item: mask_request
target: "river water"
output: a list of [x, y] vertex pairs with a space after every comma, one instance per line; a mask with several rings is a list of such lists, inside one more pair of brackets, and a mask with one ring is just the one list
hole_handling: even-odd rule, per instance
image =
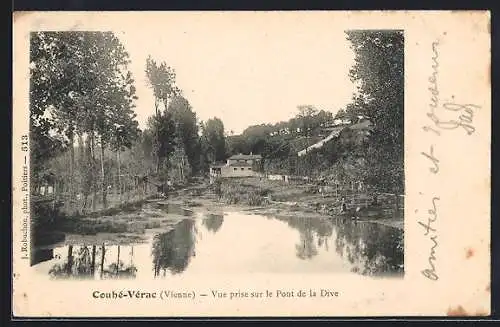
[[317, 218], [266, 216], [244, 212], [228, 212], [221, 214], [188, 212], [171, 230], [163, 232], [157, 230], [147, 231], [147, 242], [126, 245], [90, 244], [57, 246], [37, 252], [38, 261], [33, 268], [52, 278], [91, 278], [95, 279], [118, 278], [178, 278], [187, 274], [230, 273], [350, 273], [371, 276], [388, 276], [403, 277], [403, 231], [394, 228], [367, 222], [340, 222]]

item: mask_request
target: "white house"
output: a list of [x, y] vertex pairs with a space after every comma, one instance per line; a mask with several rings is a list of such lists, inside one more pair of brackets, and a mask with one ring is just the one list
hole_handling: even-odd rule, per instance
[[210, 175], [211, 179], [218, 177], [248, 177], [261, 175], [254, 170], [255, 164], [259, 163], [262, 159], [262, 155], [255, 155], [251, 154], [247, 155], [239, 153], [241, 154], [230, 156], [225, 164], [215, 164], [210, 166]]

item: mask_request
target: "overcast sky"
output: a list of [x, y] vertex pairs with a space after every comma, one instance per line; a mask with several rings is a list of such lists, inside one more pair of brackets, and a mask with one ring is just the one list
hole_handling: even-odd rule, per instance
[[314, 28], [301, 22], [282, 24], [275, 20], [266, 20], [265, 15], [256, 20], [239, 19], [237, 15], [227, 15], [204, 20], [193, 18], [176, 21], [175, 24], [134, 26], [116, 33], [128, 51], [132, 62], [130, 68], [136, 81], [138, 99], [136, 111], [141, 128], [145, 126], [146, 118], [154, 113], [154, 101], [152, 93], [146, 82], [145, 71], [146, 58], [150, 55], [159, 62], [164, 61], [176, 71], [178, 84], [200, 119], [205, 120], [215, 116], [221, 118], [227, 131], [241, 132], [250, 125], [287, 120], [295, 115], [298, 105], [307, 104], [335, 112], [350, 102], [354, 88], [348, 77], [349, 70], [353, 63], [353, 54], [342, 30]]

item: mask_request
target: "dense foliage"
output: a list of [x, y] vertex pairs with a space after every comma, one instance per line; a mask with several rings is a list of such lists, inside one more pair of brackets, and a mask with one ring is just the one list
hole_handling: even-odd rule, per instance
[[[347, 32], [347, 39], [351, 42], [355, 57], [355, 62], [350, 72], [350, 77], [358, 87], [358, 92], [354, 95], [351, 103], [339, 110], [333, 118], [330, 112], [316, 109], [309, 105], [299, 106], [297, 115], [288, 121], [275, 124], [263, 124], [249, 127], [240, 135], [227, 136], [228, 154], [253, 152], [263, 154], [266, 159], [266, 171], [278, 173], [306, 175], [328, 179], [336, 183], [362, 182], [381, 191], [402, 193], [404, 188], [404, 59], [404, 36], [402, 31], [376, 31], [362, 30]], [[298, 157], [298, 152], [326, 137], [333, 130], [326, 127], [334, 125], [342, 127], [342, 121], [347, 122], [348, 126], [341, 130], [339, 136], [326, 143], [320, 148], [312, 150], [305, 156]], [[359, 124], [361, 116], [369, 121], [369, 125]]]
[[[147, 194], [145, 184], [149, 182], [162, 189], [164, 185], [187, 183], [192, 177], [206, 175], [210, 164], [223, 161], [230, 155], [241, 153], [261, 154], [264, 159], [262, 169], [266, 172], [315, 177], [341, 184], [361, 182], [381, 191], [402, 192], [404, 185], [403, 117], [404, 113], [404, 37], [401, 31], [364, 31], [347, 31], [347, 38], [351, 43], [356, 58], [349, 77], [359, 87], [350, 104], [333, 115], [329, 108], [320, 110], [311, 105], [299, 105], [295, 116], [286, 121], [250, 126], [239, 135], [228, 134], [222, 120], [216, 117], [200, 122], [190, 103], [176, 84], [176, 71], [165, 62], [158, 62], [148, 56], [145, 65], [145, 76], [152, 91], [155, 106], [144, 130], [139, 130], [134, 110], [136, 97], [135, 82], [128, 68], [129, 56], [119, 39], [111, 32], [37, 32], [31, 34], [30, 67], [31, 156], [33, 192], [39, 192], [40, 186], [48, 183], [56, 185], [57, 193], [71, 203], [76, 203], [83, 208], [88, 207], [87, 198], [91, 195], [94, 208], [98, 196], [105, 208], [108, 193], [122, 195], [141, 189]], [[299, 152], [331, 135], [335, 136], [317, 148], [309, 150], [306, 155], [298, 156]]]

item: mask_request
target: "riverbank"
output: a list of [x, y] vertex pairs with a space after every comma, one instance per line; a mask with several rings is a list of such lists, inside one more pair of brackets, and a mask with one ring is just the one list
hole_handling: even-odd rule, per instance
[[373, 200], [368, 194], [343, 195], [342, 193], [326, 192], [319, 187], [310, 183], [289, 183], [281, 181], [271, 181], [264, 178], [254, 178], [226, 179], [220, 181], [220, 190], [218, 196], [214, 196], [214, 200], [230, 206], [236, 204], [243, 210], [261, 214], [275, 214], [297, 215], [311, 217], [320, 217], [332, 219], [339, 216], [343, 197], [345, 196], [349, 212], [349, 219], [359, 205], [362, 209], [356, 213], [360, 221], [380, 224], [404, 230], [403, 208], [399, 207], [398, 214], [394, 210], [395, 203], [384, 199], [379, 199], [378, 205], [372, 206], [368, 204]]
[[[292, 216], [312, 218], [334, 219], [337, 217], [335, 209], [341, 206], [341, 197], [329, 194], [318, 194], [315, 187], [310, 184], [290, 184], [279, 181], [273, 181], [257, 178], [243, 178], [236, 180], [222, 180], [219, 186], [212, 186], [201, 194], [195, 195], [186, 192], [171, 196], [163, 202], [177, 205], [203, 213], [217, 213], [239, 211], [262, 215], [283, 216]], [[365, 217], [360, 217], [359, 221], [379, 224], [403, 230], [404, 226], [404, 220], [402, 215], [389, 215], [380, 209], [380, 213], [368, 212]]]
[[[82, 215], [60, 218], [51, 226], [38, 231], [35, 241], [35, 246], [44, 246], [61, 242], [72, 244], [91, 242], [105, 242], [113, 244], [124, 244], [147, 240], [150, 231], [168, 231], [185, 218], [199, 214], [222, 214], [226, 212], [245, 212], [258, 215], [269, 216], [301, 217], [334, 220], [336, 215], [331, 213], [333, 207], [341, 206], [339, 197], [315, 192], [314, 186], [309, 184], [286, 184], [282, 182], [255, 178], [236, 180], [224, 180], [220, 185], [220, 190], [216, 190], [214, 186], [207, 183], [197, 183], [170, 192], [166, 197], [148, 196], [143, 199], [121, 204], [116, 206]], [[380, 217], [360, 219], [365, 222], [379, 224], [403, 230], [404, 226], [403, 217]]]
[[[167, 220], [161, 212], [140, 210], [150, 201], [154, 202], [162, 200], [156, 193], [148, 192], [148, 193], [122, 197], [122, 202], [109, 200], [107, 208], [98, 207], [94, 210], [90, 209], [83, 211], [68, 211], [67, 205], [54, 209], [51, 204], [36, 204], [32, 220], [34, 232], [33, 237], [33, 245], [38, 248], [52, 245], [63, 242], [69, 244], [83, 242], [90, 239], [99, 242], [104, 241], [118, 244], [141, 240], [146, 231], [157, 228], [172, 228], [171, 217]], [[175, 221], [179, 221], [173, 217]]]

